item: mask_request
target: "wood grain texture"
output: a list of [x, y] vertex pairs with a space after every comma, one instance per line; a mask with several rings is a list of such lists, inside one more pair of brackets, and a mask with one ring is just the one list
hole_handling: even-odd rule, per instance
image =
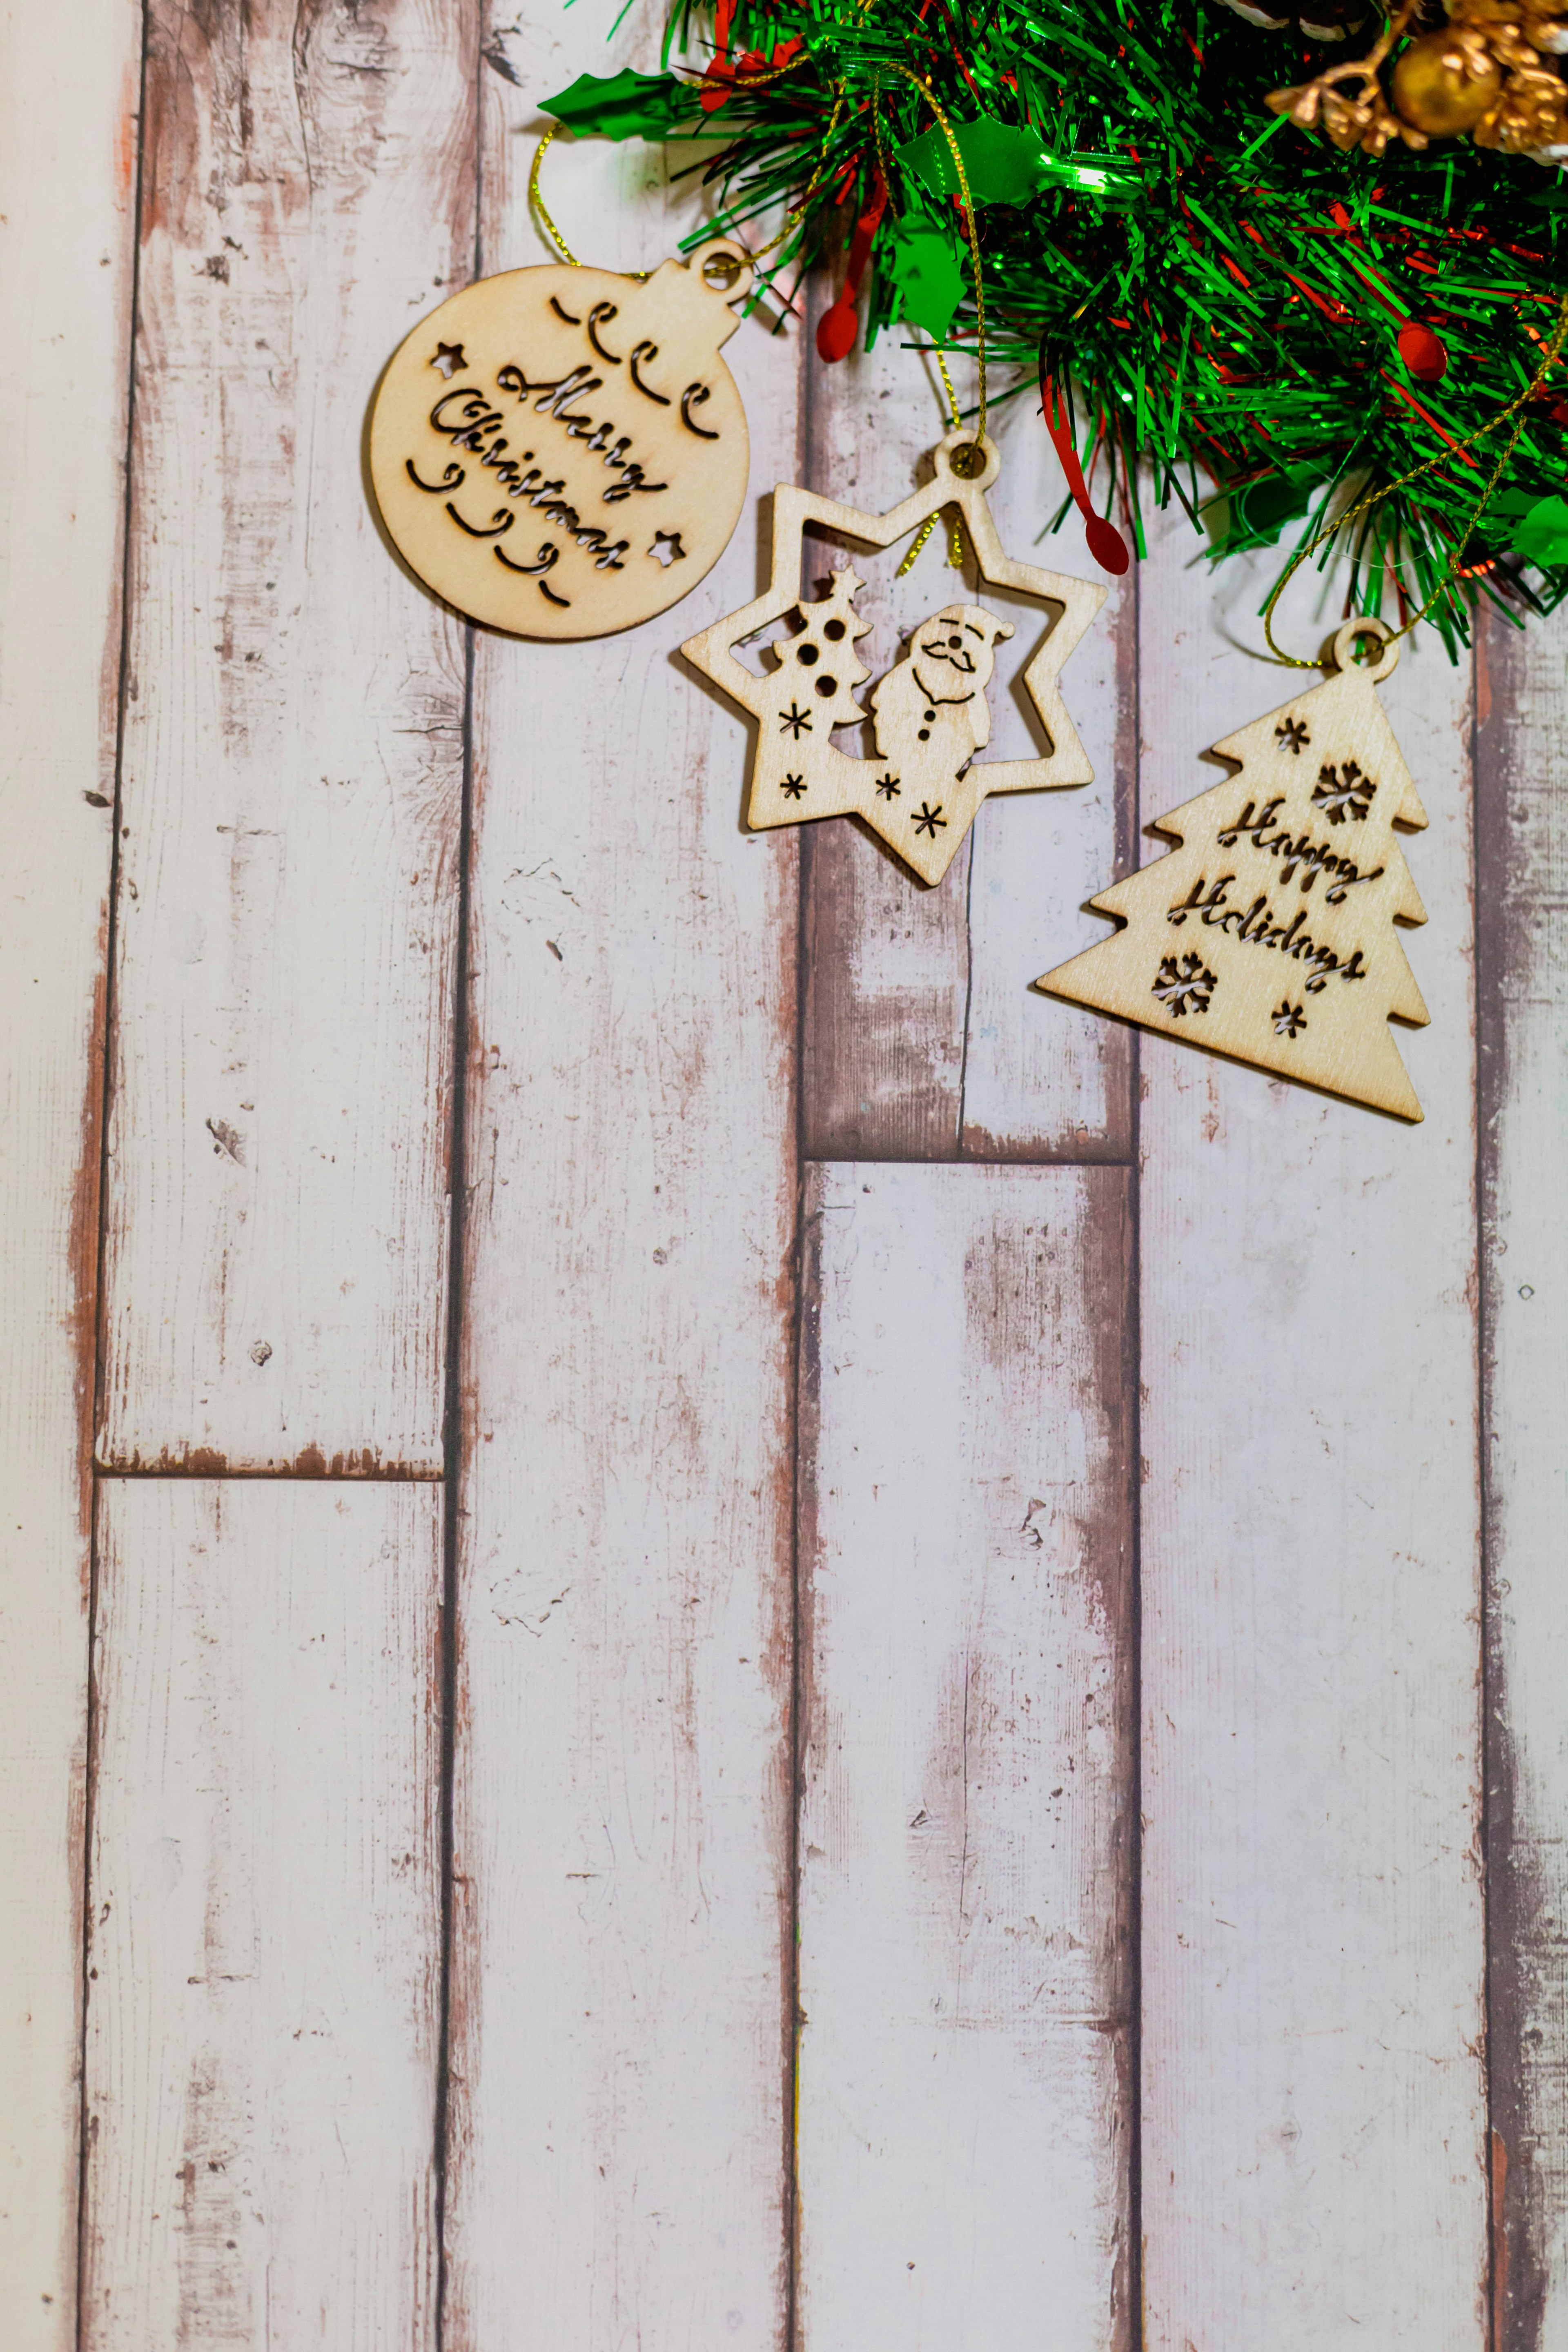
[[0, 283], [8, 327], [0, 359], [0, 2339], [10, 2352], [63, 2352], [74, 2347], [90, 1470], [104, 981], [121, 644], [121, 543], [141, 23], [133, 0], [91, 0], [65, 38], [53, 12], [15, 0], [0, 12]]
[[[1149, 1035], [1142, 1039], [1142, 1186], [1143, 2229], [1150, 2347], [1296, 2352], [1347, 2341], [1479, 2352], [1487, 2279], [1481, 1891], [1468, 679], [1429, 641], [1405, 657], [1381, 695], [1432, 820], [1411, 856], [1431, 920], [1409, 943], [1432, 1026], [1400, 1035], [1426, 1123], [1414, 1131]], [[1268, 700], [1278, 676], [1249, 656], [1262, 578], [1237, 571], [1200, 600], [1184, 566], [1200, 560], [1186, 531], [1166, 542], [1142, 580], [1145, 818], [1190, 797], [1204, 747]], [[1285, 645], [1312, 650], [1340, 614], [1313, 616], [1308, 583], [1276, 628]]]
[[322, 2352], [430, 2352], [435, 2344], [434, 2121], [438, 2035], [440, 1496], [428, 1487], [395, 1484], [135, 1479], [101, 1485], [87, 2074], [88, 2147], [83, 2278], [84, 2352], [146, 2352], [150, 2346], [321, 2347]]
[[1122, 1170], [914, 1168], [860, 1163], [810, 1171], [802, 1430], [803, 1791], [800, 1849], [799, 2304], [806, 2352], [906, 2352], [909, 2346], [1107, 2352], [1134, 2342], [1129, 2208], [1134, 2091], [1130, 2008], [1133, 1843], [1132, 1444], [1134, 1378], [1130, 1176]]
[[1564, 1515], [1561, 1401], [1568, 1391], [1568, 1258], [1561, 1211], [1560, 1171], [1568, 1154], [1568, 1057], [1562, 1011], [1568, 961], [1568, 838], [1563, 796], [1561, 740], [1565, 625], [1561, 614], [1519, 639], [1500, 627], [1487, 633], [1478, 730], [1477, 848], [1483, 1185], [1483, 1381], [1488, 1543], [1488, 1852], [1497, 2352], [1553, 2352], [1568, 2339], [1568, 1879], [1563, 1691], [1568, 1679], [1568, 1612], [1562, 1573]]
[[402, 572], [378, 532], [360, 470], [363, 415], [379, 371], [415, 316], [470, 265], [473, 228], [475, 21], [466, 0], [391, 0], [373, 12], [273, 0], [236, 11], [153, 0], [133, 459], [129, 709], [125, 750], [100, 1459], [111, 1467], [439, 1471], [447, 1133], [464, 674], [461, 628]]
[[[1136, 602], [1127, 584], [1112, 594], [1066, 669], [1063, 690], [1096, 777], [1089, 787], [1059, 794], [1022, 793], [979, 815], [970, 843], [936, 890], [921, 890], [853, 826], [808, 827], [805, 866], [807, 973], [803, 1055], [803, 1140], [814, 1157], [896, 1159], [1121, 1157], [1128, 1149], [1130, 1045], [1122, 1034], [1068, 1007], [1047, 1005], [1017, 983], [1037, 934], [1043, 887], [1065, 951], [1092, 937], [1079, 905], [1125, 854], [1131, 830], [1131, 685]], [[896, 329], [873, 353], [811, 370], [808, 379], [809, 482], [814, 490], [877, 511], [890, 506], [913, 487], [917, 460], [944, 428], [939, 386], [924, 378]], [[993, 414], [1005, 467], [989, 501], [1009, 553], [1102, 583], [1075, 517], [1058, 537], [1040, 536], [1062, 493], [1044, 426], [1022, 401]], [[879, 625], [860, 651], [878, 665], [892, 657], [899, 634], [946, 600], [975, 592], [947, 566], [940, 533], [901, 583], [888, 564], [860, 603]], [[1016, 688], [994, 694], [994, 753], [1024, 757], [1037, 740]], [[986, 589], [984, 602], [1018, 625], [1029, 609]]]
[[[745, 727], [676, 656], [678, 635], [756, 593], [760, 547], [746, 530], [693, 598], [660, 625], [596, 643], [546, 647], [481, 636], [474, 680], [475, 793], [462, 1482], [447, 2315], [447, 2352], [774, 2349], [784, 2342], [789, 1895], [795, 845], [741, 827]], [[669, 253], [694, 207], [659, 201], [660, 157], [559, 142], [550, 156], [550, 206], [584, 259], [633, 269]], [[523, 194], [536, 118], [500, 73], [486, 83], [486, 268], [540, 257]], [[727, 349], [750, 415], [754, 479], [791, 478], [798, 468], [796, 343], [753, 320]], [[527, 91], [557, 89], [578, 71], [654, 62], [656, 28], [604, 52], [595, 27], [542, 11], [530, 20]]]

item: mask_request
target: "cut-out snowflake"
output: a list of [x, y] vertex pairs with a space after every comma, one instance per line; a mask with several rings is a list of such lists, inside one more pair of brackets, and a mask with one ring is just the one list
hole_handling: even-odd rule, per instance
[[804, 777], [798, 774], [789, 774], [783, 779], [781, 789], [786, 796], [797, 800], [805, 794], [806, 786]]
[[1331, 824], [1338, 826], [1349, 816], [1359, 822], [1365, 819], [1378, 785], [1364, 773], [1354, 760], [1345, 760], [1341, 770], [1325, 763], [1311, 795], [1313, 803], [1325, 811]]
[[1310, 740], [1306, 722], [1293, 718], [1288, 718], [1275, 728], [1276, 740], [1282, 749], [1289, 749], [1294, 755], [1299, 755], [1301, 750]]
[[889, 800], [900, 794], [901, 789], [900, 780], [889, 772], [877, 780], [875, 790], [879, 796]]
[[1309, 1025], [1301, 1004], [1291, 1005], [1286, 999], [1272, 1015], [1273, 1026], [1276, 1034], [1292, 1040]]
[[793, 740], [798, 740], [802, 731], [811, 731], [812, 722], [810, 715], [792, 700], [789, 710], [783, 715], [780, 721], [780, 731], [791, 731]]
[[937, 803], [934, 808], [928, 803], [923, 803], [913, 819], [917, 835], [923, 832], [933, 838], [938, 828], [946, 828], [947, 821], [942, 813], [942, 803]]
[[1152, 992], [1176, 1018], [1189, 1012], [1206, 1013], [1218, 980], [1204, 964], [1202, 956], [1191, 950], [1180, 958], [1163, 957], [1152, 986]]

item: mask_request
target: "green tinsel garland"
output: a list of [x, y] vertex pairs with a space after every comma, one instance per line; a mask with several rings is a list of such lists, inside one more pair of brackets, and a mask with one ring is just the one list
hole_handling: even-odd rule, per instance
[[[740, 1], [727, 27], [726, 59], [745, 68], [718, 109], [701, 110], [698, 85], [715, 48], [689, 0], [678, 0], [665, 51], [685, 50], [689, 71], [583, 79], [547, 107], [575, 131], [721, 141], [706, 170], [725, 230], [812, 194], [769, 268], [793, 281], [871, 208], [883, 176], [889, 194], [873, 245], [866, 341], [900, 319], [947, 351], [973, 347], [973, 272], [946, 138], [900, 67], [925, 78], [961, 142], [976, 205], [991, 362], [1026, 371], [1011, 388], [1036, 402], [1040, 370], [1074, 385], [1077, 436], [1142, 549], [1139, 461], [1161, 507], [1174, 497], [1206, 523], [1217, 555], [1273, 542], [1300, 517], [1304, 535], [1327, 513], [1471, 436], [1531, 382], [1568, 280], [1568, 181], [1542, 164], [1449, 140], [1422, 152], [1344, 153], [1265, 110], [1266, 93], [1321, 71], [1327, 53], [1296, 30], [1263, 31], [1202, 0], [1118, 0], [1098, 14], [1068, 0], [805, 0]], [[1466, 547], [1464, 598], [1479, 588], [1511, 613], [1550, 611], [1568, 592], [1568, 365], [1532, 394], [1508, 474]], [[1414, 611], [1442, 581], [1507, 435], [1482, 440], [1362, 514], [1350, 528], [1357, 609]], [[1412, 317], [1436, 331], [1450, 362], [1441, 383], [1417, 381], [1399, 355], [1399, 331]], [[1431, 615], [1451, 649], [1468, 634], [1465, 602], [1448, 595]], [[1374, 21], [1326, 57], [1360, 54]]]

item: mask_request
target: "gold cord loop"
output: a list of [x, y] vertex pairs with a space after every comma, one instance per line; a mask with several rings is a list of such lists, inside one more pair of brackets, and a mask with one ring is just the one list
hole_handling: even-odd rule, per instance
[[[1520, 413], [1558, 361], [1568, 340], [1568, 299], [1565, 295], [1550, 343], [1545, 346], [1541, 365], [1522, 393], [1462, 442], [1452, 445], [1388, 485], [1369, 494], [1342, 515], [1321, 528], [1294, 553], [1263, 606], [1264, 635], [1271, 655], [1280, 665], [1313, 669], [1320, 665], [1288, 655], [1278, 646], [1272, 632], [1272, 617], [1279, 599], [1291, 578], [1308, 556], [1363, 513], [1491, 433]], [[1386, 642], [1394, 643], [1410, 633], [1452, 589], [1470, 540], [1504, 473], [1525, 425], [1521, 414], [1450, 556], [1448, 567], [1427, 600]]]

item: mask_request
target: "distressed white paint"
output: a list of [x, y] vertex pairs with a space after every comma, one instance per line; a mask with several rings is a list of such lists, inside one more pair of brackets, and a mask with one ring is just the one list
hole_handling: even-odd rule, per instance
[[0, 13], [0, 299], [7, 327], [0, 352], [0, 2338], [8, 2352], [61, 2352], [74, 2345], [88, 1583], [101, 1025], [120, 640], [121, 543], [141, 10], [132, 0], [96, 0], [76, 11], [70, 31], [31, 0], [12, 0]]
[[110, 1466], [440, 1468], [450, 1020], [464, 679], [461, 628], [400, 570], [378, 531], [361, 476], [361, 430], [376, 375], [413, 320], [470, 265], [473, 212], [473, 13], [464, 0], [412, 0], [302, 19], [289, 0], [217, 13], [153, 0], [148, 68], [149, 150], [138, 333], [127, 719], [105, 1301], [106, 1386], [100, 1455]]
[[418, 1484], [133, 1479], [101, 1485], [87, 2073], [89, 2151], [83, 2295], [85, 2352], [138, 2352], [185, 2344], [337, 2352], [431, 2352], [435, 2344], [434, 2126], [438, 2017], [440, 1496]]
[[[447, 2352], [771, 2352], [781, 2344], [784, 2293], [789, 1807], [791, 1427], [795, 844], [741, 830], [745, 728], [674, 656], [679, 637], [757, 593], [758, 541], [748, 524], [702, 587], [659, 625], [574, 646], [481, 638], [475, 678], [476, 780], [464, 1378], [469, 1429], [462, 1482]], [[658, 200], [659, 158], [563, 141], [547, 163], [550, 207], [584, 258], [633, 269], [669, 252], [693, 208]], [[533, 127], [526, 100], [496, 77], [486, 82], [486, 268], [544, 257], [523, 206]], [[796, 474], [796, 342], [754, 320], [726, 349], [750, 415], [753, 483]], [[627, 57], [575, 17], [539, 16], [528, 88], [541, 93]], [[658, 35], [646, 23], [629, 56], [650, 65]]]
[[1129, 2231], [1131, 2017], [1127, 2015], [1131, 1685], [1128, 1173], [1122, 1170], [900, 1168], [866, 1162], [811, 1171], [802, 1465], [803, 1802], [800, 1833], [799, 2294], [805, 2352], [1105, 2352], [1133, 2341]]
[[1489, 1684], [1492, 1997], [1500, 2234], [1498, 2352], [1563, 2352], [1568, 2344], [1568, 1601], [1563, 1580], [1566, 1486], [1562, 1410], [1568, 1389], [1568, 1265], [1560, 1174], [1568, 1160], [1568, 1049], [1563, 1016], [1568, 944], [1562, 709], [1567, 632], [1561, 614], [1515, 643], [1490, 630], [1489, 694], [1479, 737], [1483, 794], [1478, 812], [1485, 937], [1481, 974], [1485, 1050], [1485, 1270]]
[[[1150, 2352], [1306, 2352], [1352, 2341], [1436, 2352], [1479, 2352], [1485, 2336], [1478, 1502], [1468, 681], [1425, 641], [1379, 691], [1432, 819], [1408, 854], [1430, 920], [1407, 941], [1432, 1025], [1399, 1037], [1427, 1119], [1414, 1131], [1157, 1037], [1142, 1038], [1143, 2223]], [[1205, 747], [1279, 700], [1279, 673], [1252, 656], [1262, 573], [1234, 572], [1200, 597], [1186, 566], [1202, 560], [1185, 527], [1171, 530], [1142, 581], [1143, 821], [1193, 796]], [[1317, 616], [1305, 589], [1277, 628], [1284, 644], [1310, 652], [1340, 615]]]
[[[777, 2352], [784, 2339], [789, 1998], [795, 844], [740, 831], [746, 730], [670, 657], [758, 583], [744, 521], [724, 564], [668, 625], [575, 649], [480, 640], [478, 682], [449, 2345], [451, 2352]], [[438, 1468], [462, 634], [400, 572], [374, 530], [358, 433], [374, 376], [410, 320], [468, 274], [478, 12], [458, 0], [390, 0], [372, 14], [154, 1], [116, 1091], [105, 1459], [429, 1474]], [[1432, 644], [1409, 651], [1386, 700], [1434, 823], [1410, 851], [1431, 920], [1410, 942], [1430, 1030], [1401, 1034], [1427, 1123], [1414, 1135], [1156, 1040], [1142, 1045], [1145, 2012], [1143, 2229], [1151, 2352], [1480, 2351], [1483, 2270], [1472, 1081], [1463, 687]], [[820, 1171], [824, 1365], [810, 1476], [800, 2312], [808, 2352], [1119, 2347], [1128, 2090], [1118, 2075], [1114, 1952], [1127, 1865], [1108, 1714], [1120, 1620], [1093, 1597], [1134, 1439], [1110, 1394], [1121, 1337], [1090, 1269], [1128, 1265], [1121, 1171], [889, 1169]], [[112, 1483], [102, 1513], [87, 2352], [184, 2340], [355, 2352], [432, 2343], [438, 1504], [428, 1489]], [[72, 2347], [94, 1042], [111, 787], [137, 11], [97, 0], [63, 45], [47, 9], [6, 16], [0, 248], [16, 332], [0, 527], [0, 2330], [7, 2352]], [[811, 838], [805, 1136], [812, 1149], [1108, 1156], [1124, 1145], [1125, 1040], [1026, 981], [1096, 933], [1080, 899], [1112, 871], [1116, 695], [1109, 617], [1064, 685], [1100, 780], [984, 814], [967, 892], [919, 891], [847, 826]], [[1562, 1517], [1554, 1041], [1559, 635], [1530, 639], [1515, 752], [1536, 900], [1509, 963], [1506, 1066], [1488, 1140], [1494, 1616], [1515, 1844], [1537, 1912], [1505, 1919], [1493, 1985], [1519, 2031], [1508, 2352], [1561, 2352]], [[1160, 555], [1141, 578], [1146, 815], [1191, 797], [1200, 753], [1279, 695], [1256, 647], [1256, 582]], [[487, 265], [544, 257], [522, 217], [530, 100], [652, 50], [531, 2], [486, 70]], [[814, 485], [878, 507], [903, 491], [942, 414], [898, 338], [812, 379]], [[563, 141], [549, 162], [551, 199], [595, 261], [635, 267], [668, 250], [656, 156]], [[753, 494], [800, 472], [801, 352], [746, 327], [731, 346], [753, 431]], [[1000, 429], [1020, 553], [1055, 500], [1055, 471], [1027, 402]], [[952, 589], [938, 541], [883, 598], [880, 661]], [[987, 1288], [1039, 1200], [1061, 1203], [1047, 1268]], [[973, 1745], [949, 1668], [979, 1666], [984, 1773], [951, 1832]], [[62, 382], [74, 424], [69, 485], [49, 465]]]

